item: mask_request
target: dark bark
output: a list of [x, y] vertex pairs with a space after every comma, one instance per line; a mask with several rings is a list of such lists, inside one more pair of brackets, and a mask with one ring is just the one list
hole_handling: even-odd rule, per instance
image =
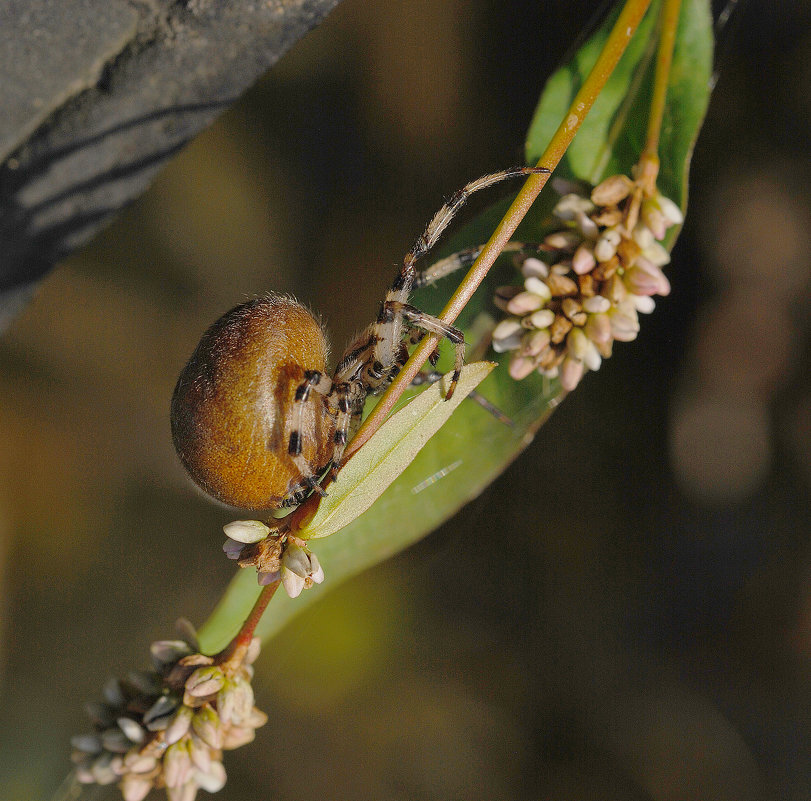
[[58, 261], [88, 240], [116, 211], [140, 194], [165, 162], [230, 104], [293, 44], [324, 17], [339, 0], [58, 0], [0, 0], [0, 291], [0, 330], [24, 303], [38, 280]]

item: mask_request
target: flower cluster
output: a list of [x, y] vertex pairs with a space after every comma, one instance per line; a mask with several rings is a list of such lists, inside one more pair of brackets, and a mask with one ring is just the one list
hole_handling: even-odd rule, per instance
[[653, 295], [667, 295], [671, 287], [661, 268], [670, 261], [668, 252], [661, 244], [668, 228], [683, 221], [679, 206], [656, 191], [644, 191], [642, 181], [634, 181], [624, 175], [611, 176], [593, 189], [589, 198], [575, 193], [562, 196], [553, 213], [565, 226], [546, 237], [539, 251], [545, 258], [524, 257], [520, 266], [525, 280], [523, 287], [503, 286], [497, 292], [495, 304], [511, 315], [498, 324], [493, 333], [493, 348], [498, 352], [513, 351], [508, 372], [517, 381], [536, 371], [550, 378], [558, 377], [564, 390], [574, 390], [586, 371], [598, 369], [603, 358], [611, 357], [613, 341], [633, 341], [639, 330], [638, 313], [650, 313], [654, 307]]
[[212, 657], [200, 653], [193, 633], [187, 625], [184, 639], [157, 641], [150, 648], [155, 670], [131, 672], [124, 680], [111, 679], [104, 687], [102, 701], [88, 704], [87, 710], [95, 728], [93, 732], [71, 738], [77, 780], [84, 784], [118, 784], [125, 801], [142, 801], [153, 788], [165, 788], [170, 801], [194, 801], [199, 788], [213, 793], [224, 787], [226, 776], [222, 761], [223, 751], [234, 749], [252, 741], [256, 730], [267, 721], [267, 716], [255, 707], [251, 681], [253, 674], [252, 664], [259, 654], [259, 640], [255, 638], [250, 645], [218, 665]]
[[264, 586], [280, 579], [289, 597], [296, 598], [303, 590], [323, 582], [325, 575], [317, 557], [303, 542], [289, 535], [283, 537], [271, 536], [272, 530], [260, 520], [241, 520], [224, 525], [224, 532], [228, 538], [222, 547], [228, 558], [238, 561], [239, 567], [255, 567], [258, 572], [258, 583]]

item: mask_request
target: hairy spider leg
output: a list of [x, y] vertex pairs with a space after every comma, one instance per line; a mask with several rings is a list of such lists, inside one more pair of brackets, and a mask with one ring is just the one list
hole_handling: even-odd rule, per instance
[[327, 399], [336, 414], [336, 427], [334, 437], [334, 446], [331, 476], [335, 480], [348, 441], [353, 421], [359, 421], [366, 394], [359, 381], [353, 383], [347, 382], [340, 383], [334, 382], [334, 393]]
[[[516, 425], [514, 421], [480, 393], [474, 390], [468, 394], [466, 400], [468, 399], [476, 403], [495, 418], [499, 422], [511, 428], [515, 428]], [[411, 386], [433, 385], [443, 377], [442, 373], [436, 370], [419, 372], [412, 381]]]
[[[444, 231], [473, 193], [514, 177], [550, 172], [546, 167], [518, 167], [483, 176], [469, 183], [455, 193], [437, 212], [404, 258], [400, 273], [387, 294], [377, 320], [370, 332], [369, 343], [372, 347], [372, 355], [363, 370], [363, 377], [372, 392], [387, 382], [397, 365], [397, 357], [404, 330], [414, 327], [449, 338], [457, 345], [457, 354], [464, 346], [456, 341], [460, 334], [458, 330], [425, 313], [406, 315], [390, 311], [405, 308], [418, 276], [415, 263], [432, 249]], [[457, 364], [446, 398], [450, 398], [455, 388], [461, 364]]]
[[[314, 490], [322, 496], [326, 494], [320, 486], [318, 476], [314, 474], [309, 463], [302, 453], [302, 435], [305, 406], [309, 399], [312, 391], [328, 399], [333, 388], [333, 384], [330, 378], [319, 371], [309, 370], [304, 372], [304, 380], [296, 389], [294, 397], [295, 409], [293, 415], [293, 426], [289, 435], [288, 448], [288, 453], [302, 476], [300, 485], [308, 490]], [[307, 492], [294, 492], [284, 505], [289, 505], [299, 502]]]
[[[346, 385], [345, 395], [348, 401], [348, 411], [337, 410], [341, 422], [336, 424], [336, 431], [348, 430], [352, 420], [359, 419], [367, 395], [381, 391], [402, 365], [404, 335], [407, 330], [435, 333], [451, 340], [456, 346], [456, 361], [453, 379], [446, 398], [452, 396], [464, 358], [464, 342], [462, 332], [433, 316], [421, 312], [407, 302], [418, 278], [415, 263], [431, 250], [452, 220], [473, 193], [514, 177], [550, 172], [546, 167], [517, 167], [481, 177], [469, 183], [457, 192], [439, 209], [405, 257], [400, 271], [381, 306], [377, 321], [355, 338], [336, 367], [332, 381], [333, 387]], [[339, 469], [345, 442], [337, 442], [333, 463], [333, 473]], [[343, 422], [347, 413], [350, 421]], [[334, 404], [329, 395], [327, 400]], [[453, 272], [458, 266], [447, 272]]]
[[[430, 286], [442, 279], [460, 270], [470, 268], [483, 250], [484, 244], [473, 247], [465, 248], [437, 261], [429, 267], [417, 274], [412, 288], [415, 290]], [[517, 241], [510, 241], [502, 248], [502, 253], [519, 252], [525, 250], [535, 250], [540, 246]]]

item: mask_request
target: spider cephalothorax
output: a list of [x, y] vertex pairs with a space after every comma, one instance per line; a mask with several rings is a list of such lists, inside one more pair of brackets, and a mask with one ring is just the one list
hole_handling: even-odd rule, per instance
[[407, 344], [415, 342], [426, 332], [440, 335], [455, 344], [455, 364], [450, 396], [465, 358], [463, 333], [407, 303], [413, 287], [432, 282], [430, 272], [418, 275], [414, 263], [431, 249], [460, 207], [473, 192], [514, 176], [547, 171], [543, 168], [522, 167], [479, 178], [455, 194], [437, 213], [404, 259], [403, 266], [382, 304], [376, 321], [349, 345], [331, 376], [326, 373], [328, 345], [320, 324], [308, 310], [293, 299], [272, 293], [247, 301], [225, 314], [207, 331], [178, 379], [172, 402], [172, 434], [178, 454], [194, 481], [207, 492], [228, 505], [255, 510], [275, 509], [298, 503], [311, 491], [322, 492], [318, 479], [331, 463], [336, 471], [354, 425], [358, 422], [367, 396], [383, 389], [407, 359]]

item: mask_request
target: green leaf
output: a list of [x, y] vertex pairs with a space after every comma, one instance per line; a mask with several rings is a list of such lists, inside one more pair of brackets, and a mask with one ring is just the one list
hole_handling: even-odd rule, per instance
[[[605, 87], [597, 99], [558, 169], [559, 173], [593, 184], [612, 174], [629, 172], [638, 159], [645, 142], [656, 55], [658, 2], [654, 2]], [[708, 105], [711, 89], [713, 45], [711, 8], [708, 0], [684, 0], [678, 28], [660, 141], [661, 162], [659, 188], [668, 197], [685, 207], [690, 156]], [[567, 64], [559, 68], [549, 79], [529, 129], [526, 147], [528, 162], [533, 163], [538, 160], [598, 55], [619, 12], [619, 6]]]
[[[328, 580], [292, 601], [280, 592], [275, 596], [257, 631], [264, 640], [282, 628], [296, 612], [316, 601], [325, 590], [395, 554], [432, 531], [466, 503], [480, 494], [530, 442], [563, 396], [559, 384], [535, 374], [517, 383], [507, 373], [507, 359], [477, 346], [499, 314], [491, 300], [496, 286], [519, 281], [509, 255], [501, 258], [456, 323], [465, 333], [470, 351], [500, 362], [476, 390], [504, 416], [499, 418], [478, 403], [475, 394], [466, 399], [401, 474], [363, 515], [352, 521], [339, 535], [318, 541], [316, 550]], [[630, 172], [645, 139], [655, 43], [655, 12], [659, 5], [655, 2], [613, 77], [585, 121], [561, 167], [567, 176], [593, 182], [615, 172]], [[662, 133], [660, 187], [667, 196], [685, 204], [689, 158], [708, 103], [712, 56], [712, 31], [708, 0], [684, 0]], [[536, 162], [593, 62], [613, 22], [615, 14], [548, 80], [527, 138], [528, 162]], [[204, 649], [212, 653], [225, 645], [235, 633], [259, 593], [254, 572], [241, 570], [200, 634]], [[461, 229], [437, 256], [486, 242], [506, 209], [508, 200], [491, 207]], [[517, 231], [516, 239], [538, 243], [549, 227], [548, 215], [557, 197], [550, 191], [544, 192]], [[412, 302], [429, 313], [438, 314], [459, 279], [452, 276], [415, 294]], [[451, 360], [450, 349], [444, 348], [439, 367], [446, 372]], [[599, 381], [599, 374], [593, 374], [585, 382]]]
[[303, 539], [324, 538], [342, 529], [366, 511], [408, 466], [428, 441], [448, 419], [456, 408], [495, 367], [494, 363], [478, 362], [463, 368], [453, 396], [446, 401], [447, 376], [427, 389], [384, 423], [367, 446], [363, 447], [340, 471], [339, 480], [330, 486], [329, 494], [322, 499], [314, 517], [297, 533]]

